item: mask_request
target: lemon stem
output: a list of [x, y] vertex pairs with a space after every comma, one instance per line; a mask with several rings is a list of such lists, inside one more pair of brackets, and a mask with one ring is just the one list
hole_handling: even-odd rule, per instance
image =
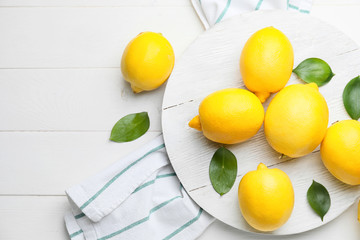
[[265, 165], [266, 164], [260, 163], [257, 168], [257, 170], [260, 170], [267, 169], [267, 166]]
[[261, 102], [262, 103], [264, 103], [266, 100], [270, 95], [270, 93], [268, 92], [255, 92], [255, 94], [259, 99]]
[[332, 125], [333, 125], [339, 122], [339, 120], [336, 121], [331, 124]]
[[312, 83], [307, 84], [308, 86], [313, 88], [318, 91], [319, 89], [318, 90], [318, 85], [316, 83], [312, 82]]
[[131, 85], [131, 87], [134, 93], [139, 93], [143, 91], [143, 90], [133, 85]]
[[193, 128], [199, 131], [202, 131], [200, 119], [199, 115], [196, 116], [190, 121], [188, 125], [189, 125], [189, 127]]

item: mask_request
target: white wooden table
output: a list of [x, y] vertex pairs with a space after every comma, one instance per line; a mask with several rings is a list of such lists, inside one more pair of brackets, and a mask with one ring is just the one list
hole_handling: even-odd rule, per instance
[[[63, 213], [68, 207], [64, 191], [68, 187], [99, 171], [161, 133], [160, 116], [164, 87], [152, 92], [134, 96], [128, 84], [122, 81], [119, 67], [122, 51], [129, 40], [140, 32], [148, 30], [164, 33], [173, 46], [178, 58], [188, 45], [204, 30], [188, 0], [52, 0], [0, 0], [0, 189], [0, 239], [9, 240], [21, 239], [58, 240], [68, 239], [63, 222]], [[337, 239], [358, 240], [360, 236], [360, 224], [356, 221], [357, 213], [355, 204], [341, 216], [323, 227], [302, 234], [285, 237], [267, 237], [249, 234], [236, 230], [217, 221], [199, 238], [200, 240], [231, 239]], [[314, 0], [314, 6], [311, 14], [339, 28], [351, 37], [360, 45], [360, 33], [358, 25], [360, 21], [360, 0]], [[148, 111], [151, 119], [150, 131], [143, 137], [133, 142], [122, 144], [113, 143], [108, 141], [111, 128], [116, 121], [126, 114], [140, 111]]]

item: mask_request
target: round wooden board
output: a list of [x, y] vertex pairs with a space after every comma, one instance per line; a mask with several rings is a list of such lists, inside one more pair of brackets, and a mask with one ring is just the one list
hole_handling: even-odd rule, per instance
[[[326, 99], [330, 112], [329, 124], [339, 120], [349, 119], [342, 102], [342, 92], [348, 81], [360, 74], [360, 49], [351, 39], [336, 29], [308, 15], [284, 11], [258, 11], [239, 16], [223, 22], [202, 34], [188, 48], [177, 62], [167, 85], [163, 102], [162, 122], [165, 142], [170, 160], [178, 176], [188, 193], [204, 210], [225, 223], [241, 230], [252, 232], [257, 232], [245, 222], [238, 207], [237, 192], [238, 185], [243, 175], [250, 170], [254, 170], [261, 161], [270, 168], [278, 168], [286, 172], [291, 179], [295, 192], [295, 206], [291, 217], [286, 224], [279, 229], [268, 234], [281, 235], [300, 233], [323, 225], [335, 218], [347, 209], [360, 195], [360, 186], [354, 187], [346, 185], [337, 180], [326, 170], [321, 161], [319, 149], [304, 157], [296, 159], [279, 159], [280, 154], [274, 151], [267, 143], [262, 128], [255, 136], [245, 143], [227, 146], [236, 156], [238, 160], [238, 175], [234, 185], [230, 192], [221, 197], [214, 190], [209, 179], [209, 163], [215, 151], [220, 145], [207, 140], [202, 133], [188, 127], [188, 123], [198, 112], [198, 107], [203, 98], [216, 90], [233, 87], [245, 88], [239, 72], [239, 57], [245, 43], [250, 36], [259, 29], [269, 26], [273, 26], [279, 29], [287, 35], [293, 45], [295, 56], [295, 67], [304, 59], [311, 57], [319, 57], [329, 63], [336, 75], [329, 84], [321, 87], [320, 91]], [[309, 206], [306, 199], [306, 193], [313, 179], [323, 184], [330, 192], [332, 206], [322, 222]], [[293, 73], [288, 84], [302, 83]], [[265, 110], [272, 99], [268, 99], [264, 104]]]

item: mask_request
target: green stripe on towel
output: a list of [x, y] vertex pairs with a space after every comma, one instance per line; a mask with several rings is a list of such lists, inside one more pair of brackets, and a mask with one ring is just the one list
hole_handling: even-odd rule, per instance
[[301, 13], [305, 13], [308, 14], [311, 12], [308, 10], [300, 9], [299, 7], [292, 4], [288, 3], [288, 8], [295, 9], [293, 10], [297, 10]]
[[259, 0], [256, 6], [255, 10], [259, 10], [261, 5], [263, 1], [264, 0]]
[[104, 191], [124, 173], [143, 159], [152, 153], [157, 151], [165, 147], [165, 146], [166, 145], [162, 144], [157, 147], [156, 147], [145, 154], [137, 160], [129, 165], [119, 173], [116, 175], [109, 181], [95, 194], [87, 201], [79, 208], [82, 210], [87, 206], [93, 201]]
[[150, 215], [168, 204], [176, 199], [181, 198], [181, 196], [176, 196], [156, 206], [149, 211], [149, 215], [144, 218], [141, 219], [121, 229], [120, 230], [108, 235], [98, 239], [99, 240], [105, 240], [111, 238], [129, 230], [136, 226], [137, 226], [149, 220], [150, 219]]
[[186, 223], [172, 233], [163, 239], [164, 240], [168, 240], [170, 239], [191, 225], [199, 219], [203, 210], [200, 208], [197, 216]]
[[133, 194], [146, 187], [150, 185], [154, 184], [156, 179], [164, 178], [173, 176], [177, 176], [176, 175], [175, 173], [168, 173], [170, 174], [165, 174], [157, 176], [154, 180], [149, 181], [143, 184], [137, 188], [136, 188], [132, 194]]
[[309, 14], [310, 12], [311, 11], [300, 9], [299, 12]]
[[68, 236], [71, 238], [76, 237], [78, 235], [84, 232], [81, 230], [78, 231], [73, 233]]
[[77, 215], [76, 214], [75, 219], [78, 219], [84, 217], [86, 215], [83, 213]]
[[219, 23], [222, 19], [226, 13], [230, 5], [231, 1], [232, 0], [228, 0], [226, 5], [223, 11], [222, 12], [219, 16], [215, 23]]
[[[169, 173], [167, 174], [159, 175], [153, 180], [147, 182], [143, 184], [137, 188], [136, 188], [132, 194], [133, 194], [146, 187], [155, 183], [155, 180], [158, 179], [174, 176], [176, 176], [176, 174], [174, 173]], [[76, 214], [75, 219], [79, 219], [85, 216], [85, 215], [86, 214], [82, 213], [77, 215]]]
[[288, 6], [290, 8], [297, 10], [299, 10], [299, 7], [296, 6], [289, 3]]

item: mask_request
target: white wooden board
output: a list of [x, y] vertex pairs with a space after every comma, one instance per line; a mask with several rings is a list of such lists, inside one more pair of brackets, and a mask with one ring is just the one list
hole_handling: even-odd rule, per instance
[[150, 92], [145, 92], [138, 94], [133, 93], [129, 84], [122, 79], [120, 69], [103, 68], [99, 69], [23, 69], [19, 70], [11, 69], [0, 69], [0, 107], [2, 115], [0, 119], [0, 131], [21, 130], [84, 131], [110, 131], [115, 123], [126, 114], [145, 111], [149, 113], [151, 131], [161, 131], [160, 116], [162, 99], [165, 86]]
[[0, 239], [5, 240], [36, 239], [47, 240], [70, 240], [67, 233], [64, 222], [64, 213], [70, 209], [66, 196], [0, 196]]
[[[261, 162], [272, 168], [276, 167], [285, 171], [291, 178], [295, 191], [295, 206], [291, 217], [285, 225], [270, 234], [281, 235], [299, 233], [318, 227], [330, 221], [346, 210], [360, 195], [360, 187], [352, 187], [342, 183], [329, 174], [322, 164], [318, 148], [307, 156], [297, 159], [279, 159], [279, 154], [270, 148], [264, 137], [262, 128], [250, 141], [228, 147], [238, 158], [238, 176], [234, 186], [230, 192], [221, 197], [214, 191], [209, 180], [208, 171], [210, 159], [219, 145], [209, 141], [199, 132], [189, 128], [187, 124], [192, 117], [198, 114], [198, 107], [201, 100], [209, 94], [217, 90], [230, 87], [244, 87], [238, 67], [240, 54], [243, 46], [252, 33], [266, 26], [273, 26], [284, 32], [289, 38], [294, 48], [295, 56], [295, 66], [308, 57], [319, 57], [328, 62], [336, 74], [330, 83], [319, 89], [326, 99], [330, 110], [330, 124], [338, 120], [349, 119], [344, 109], [342, 101], [342, 92], [347, 82], [360, 73], [360, 48], [344, 34], [336, 29], [310, 16], [279, 11], [272, 11], [264, 12], [260, 11], [239, 16], [219, 24], [199, 37], [185, 52], [178, 62], [168, 83], [164, 96], [162, 120], [165, 142], [170, 159], [179, 178], [190, 195], [201, 207], [220, 220], [234, 227], [245, 231], [256, 232], [253, 228], [246, 224], [239, 210], [237, 198], [237, 188], [242, 176], [247, 172], [254, 169]], [[332, 205], [323, 222], [312, 210], [306, 202], [306, 192], [313, 179], [323, 184], [329, 190], [332, 200]], [[302, 83], [293, 75], [288, 84]], [[271, 99], [264, 104], [265, 110]]]
[[16, 195], [20, 194], [35, 195], [64, 195], [66, 189], [80, 182], [104, 169], [125, 156], [153, 139], [161, 133], [157, 132], [148, 132], [142, 137], [134, 141], [121, 144], [109, 141], [110, 131], [104, 132], [80, 132], [0, 132], [0, 144], [1, 148], [0, 155], [1, 164], [0, 171], [0, 195]]
[[[194, 39], [202, 29], [197, 17], [194, 13], [192, 6], [153, 5], [150, 9], [136, 7], [135, 0], [132, 6], [115, 7], [117, 6], [91, 7], [91, 3], [85, 7], [0, 7], [0, 68], [114, 68], [119, 69], [121, 57], [124, 49], [128, 42], [141, 32], [146, 31], [161, 32], [169, 41], [172, 45], [176, 56], [184, 50]], [[181, 16], [185, 16], [191, 24], [185, 24]]]
[[[127, 7], [129, 6], [146, 8], [145, 7], [181, 6], [191, 6], [191, 2], [186, 0], [181, 1], [177, 0], [120, 0], [122, 1], [116, 0], [105, 0], [107, 1], [99, 0], [54, 0], [50, 1], [46, 0], [0, 0], [0, 6], [23, 7], [107, 7], [105, 6], [114, 7]], [[351, 1], [357, 1], [353, 0]]]
[[[65, 188], [81, 181], [149, 141], [153, 135], [147, 135], [135, 142], [123, 146], [112, 144], [107, 147], [109, 131], [114, 121], [119, 117], [133, 110], [142, 110], [141, 102], [148, 111], [155, 131], [160, 128], [158, 111], [163, 89], [159, 89], [156, 93], [146, 94], [151, 99], [143, 101], [144, 96], [131, 96], [129, 91], [129, 98], [121, 98], [117, 89], [124, 87], [127, 93], [129, 87], [121, 85], [119, 66], [119, 57], [128, 40], [140, 31], [147, 30], [162, 31], [171, 41], [178, 58], [189, 44], [203, 29], [193, 9], [189, 0], [53, 0], [0, 0], [0, 63], [0, 101], [2, 116], [0, 120], [1, 140], [0, 163], [0, 195], [12, 194], [15, 196], [0, 196], [0, 239], [13, 240], [25, 239], [58, 240], [68, 239], [63, 220], [64, 211], [68, 208], [66, 197], [50, 197], [45, 195], [63, 194]], [[358, 28], [360, 5], [360, 0], [314, 0], [311, 15], [319, 17], [342, 30], [360, 44], [360, 32]], [[357, 206], [354, 205], [339, 218], [322, 228], [290, 237], [294, 240], [304, 240], [325, 238], [329, 240], [348, 239], [360, 239], [360, 233], [356, 215]], [[278, 240], [279, 236], [264, 236], [244, 233], [216, 221], [199, 239], [203, 240], [226, 239], [259, 239]], [[98, 32], [105, 33], [106, 37], [96, 36], [85, 38], [92, 32]], [[71, 102], [81, 111], [73, 112]], [[64, 35], [70, 40], [57, 41]], [[54, 106], [58, 109], [58, 114], [54, 109], [48, 110]], [[33, 91], [26, 91], [22, 84]], [[43, 196], [22, 196], [26, 194]], [[18, 68], [37, 68], [30, 70]], [[9, 106], [15, 106], [12, 112]], [[93, 109], [88, 105], [94, 105]]]

